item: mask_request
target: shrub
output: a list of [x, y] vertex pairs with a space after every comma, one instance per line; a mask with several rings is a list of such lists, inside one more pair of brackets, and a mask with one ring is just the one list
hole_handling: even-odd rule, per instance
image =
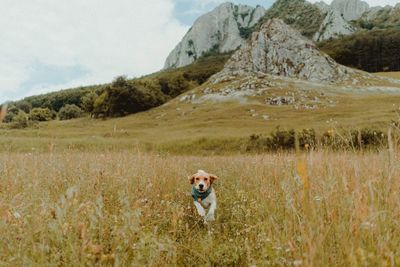
[[379, 130], [365, 129], [361, 129], [363, 130], [353, 130], [351, 133], [352, 139], [351, 137], [353, 147], [358, 149], [367, 148], [377, 148], [382, 146], [386, 146], [387, 142], [387, 134], [386, 134]]
[[315, 148], [317, 144], [317, 140], [315, 130], [313, 129], [303, 129], [303, 130], [297, 133], [298, 142], [300, 150], [301, 149], [310, 149]]
[[20, 129], [28, 127], [28, 116], [25, 112], [21, 111], [19, 111], [17, 115], [13, 116], [11, 127], [16, 129]]
[[58, 114], [60, 120], [67, 120], [80, 117], [82, 114], [82, 109], [77, 106], [73, 104], [71, 105], [68, 104], [61, 108]]
[[271, 134], [270, 143], [270, 148], [273, 150], [290, 150], [295, 148], [295, 132], [293, 129], [288, 131], [283, 131], [279, 129], [279, 126], [274, 133]]
[[35, 108], [31, 110], [30, 115], [30, 120], [35, 121], [49, 121], [53, 119], [54, 118], [54, 114], [52, 112], [49, 108]]
[[182, 74], [180, 75], [168, 77], [162, 77], [159, 81], [160, 88], [163, 93], [172, 97], [175, 97], [188, 90], [189, 86], [189, 84], [188, 80], [184, 78]]
[[246, 142], [245, 149], [248, 152], [252, 151], [259, 152], [287, 150], [294, 150], [298, 144], [298, 149], [305, 150], [324, 147], [336, 150], [344, 150], [351, 149], [355, 150], [366, 149], [375, 149], [387, 146], [387, 134], [378, 130], [368, 129], [343, 131], [331, 130], [325, 131], [319, 139], [317, 137], [314, 129], [304, 129], [297, 132], [293, 130], [280, 130], [278, 127], [275, 131], [266, 136], [252, 134]]
[[7, 109], [7, 113], [3, 121], [3, 122], [7, 123], [11, 123], [13, 120], [13, 118], [21, 111], [14, 105], [9, 105]]

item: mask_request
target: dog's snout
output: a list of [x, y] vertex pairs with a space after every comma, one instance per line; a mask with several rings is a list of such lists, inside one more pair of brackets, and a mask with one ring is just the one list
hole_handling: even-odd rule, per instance
[[199, 188], [201, 189], [204, 188], [204, 184], [199, 184]]

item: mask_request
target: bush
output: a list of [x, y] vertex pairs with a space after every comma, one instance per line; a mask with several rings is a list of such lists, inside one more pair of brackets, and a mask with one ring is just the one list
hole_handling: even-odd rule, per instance
[[290, 150], [295, 149], [296, 145], [296, 134], [294, 130], [285, 131], [278, 128], [272, 133], [268, 137], [264, 137], [261, 135], [251, 135], [246, 147], [246, 151], [253, 151], [262, 152], [269, 151]]
[[30, 120], [35, 121], [49, 121], [53, 119], [54, 118], [54, 114], [52, 112], [49, 108], [35, 108], [31, 110], [30, 115]]
[[67, 120], [71, 119], [78, 118], [82, 115], [83, 112], [82, 111], [79, 107], [73, 104], [71, 105], [68, 104], [61, 108], [58, 114], [60, 120]]
[[20, 129], [28, 127], [28, 116], [25, 112], [21, 111], [19, 111], [19, 113], [17, 115], [13, 116], [11, 127], [16, 129]]
[[325, 131], [319, 139], [317, 137], [314, 129], [304, 129], [298, 132], [291, 130], [281, 130], [278, 128], [268, 136], [256, 135], [254, 134], [247, 140], [245, 150], [248, 151], [262, 152], [288, 150], [293, 150], [297, 148], [301, 150], [306, 150], [323, 147], [335, 150], [344, 150], [351, 149], [355, 150], [368, 149], [375, 149], [387, 146], [387, 134], [378, 130], [368, 129], [343, 131], [331, 130]]
[[13, 119], [20, 111], [16, 106], [12, 104], [13, 105], [9, 105], [7, 109], [7, 113], [3, 121], [3, 122], [7, 123], [11, 123], [13, 120]]
[[356, 130], [344, 131], [341, 132], [333, 130], [330, 130], [324, 133], [321, 139], [321, 145], [335, 150], [342, 149], [351, 149], [355, 150], [364, 149], [375, 149], [387, 145], [387, 134], [386, 134], [379, 130], [367, 129], [360, 130]]

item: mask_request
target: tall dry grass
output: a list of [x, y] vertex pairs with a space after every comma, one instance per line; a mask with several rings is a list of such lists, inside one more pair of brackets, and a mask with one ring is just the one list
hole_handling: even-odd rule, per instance
[[[389, 153], [385, 151], [380, 153], [328, 152], [312, 152], [305, 154], [280, 154], [257, 156], [227, 156], [197, 157], [163, 156], [126, 152], [102, 154], [83, 153], [31, 154], [16, 153], [0, 154], [0, 266], [7, 266], [185, 266], [400, 266], [400, 164], [389, 160]], [[205, 227], [194, 211], [186, 176], [200, 168], [218, 174], [220, 178], [215, 186], [218, 198], [217, 220], [211, 226]]]

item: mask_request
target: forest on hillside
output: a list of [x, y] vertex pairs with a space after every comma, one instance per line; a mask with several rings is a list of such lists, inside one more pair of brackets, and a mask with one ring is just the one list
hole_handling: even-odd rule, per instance
[[130, 79], [124, 76], [117, 77], [109, 84], [90, 86], [64, 90], [41, 95], [33, 96], [17, 101], [8, 103], [8, 110], [7, 115], [4, 121], [11, 127], [16, 128], [24, 128], [39, 121], [48, 121], [56, 119], [65, 120], [79, 117], [88, 114], [93, 117], [101, 118], [108, 117], [117, 117], [139, 112], [161, 105], [171, 99], [204, 83], [209, 77], [222, 69], [231, 54], [223, 54], [221, 55], [210, 55], [200, 59], [188, 66], [175, 69], [164, 70], [153, 74], [138, 78]]
[[400, 29], [393, 28], [391, 29], [380, 29], [369, 31], [365, 31], [333, 40], [326, 41], [319, 44], [319, 48], [328, 54], [339, 63], [351, 67], [363, 70], [369, 72], [400, 71]]

